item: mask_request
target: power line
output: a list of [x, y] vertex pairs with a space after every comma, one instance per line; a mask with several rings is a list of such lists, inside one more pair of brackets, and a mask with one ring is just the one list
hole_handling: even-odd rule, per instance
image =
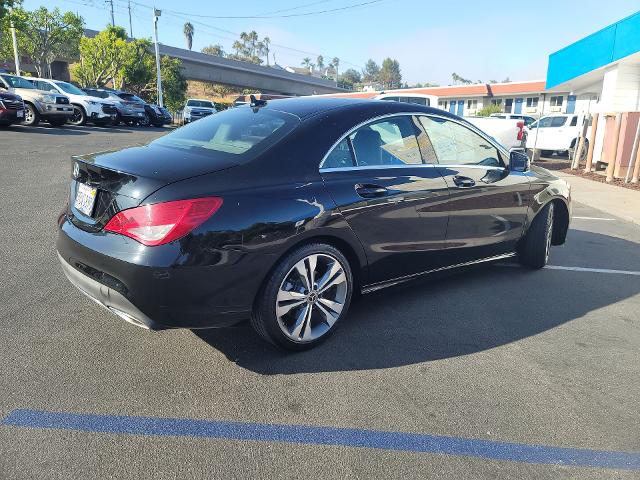
[[[188, 13], [188, 15], [192, 17], [218, 19], [263, 19], [286, 18], [299, 17], [324, 14], [337, 12], [375, 4], [382, 2], [384, 0], [370, 0], [368, 1], [346, 6], [310, 12], [298, 13], [282, 15], [264, 15], [242, 16], [228, 16], [206, 15]], [[171, 11], [175, 13], [181, 13], [179, 12]]]
[[329, 2], [334, 0], [320, 0], [315, 2], [309, 3], [302, 5], [297, 6], [278, 10], [266, 12], [260, 15], [270, 15], [282, 13], [289, 11], [297, 10], [308, 7], [313, 6], [320, 4]]

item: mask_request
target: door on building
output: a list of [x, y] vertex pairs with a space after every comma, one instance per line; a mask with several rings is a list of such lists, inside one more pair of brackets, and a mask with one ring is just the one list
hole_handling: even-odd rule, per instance
[[449, 112], [453, 114], [455, 114], [456, 110], [456, 100], [451, 100], [450, 103], [449, 108]]
[[566, 112], [567, 114], [571, 114], [575, 113], [576, 101], [576, 95], [569, 95], [567, 98], [567, 103]]
[[464, 112], [464, 100], [458, 100], [457, 105], [457, 115], [459, 116], [463, 116]]
[[515, 101], [515, 108], [514, 113], [517, 114], [521, 114], [522, 112], [523, 98], [516, 98]]
[[510, 99], [505, 99], [505, 103], [504, 112], [507, 113], [512, 113], [513, 105], [513, 99], [509, 98]]

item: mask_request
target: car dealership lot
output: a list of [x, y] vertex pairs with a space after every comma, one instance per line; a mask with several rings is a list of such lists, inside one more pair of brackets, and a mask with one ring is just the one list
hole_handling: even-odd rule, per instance
[[[322, 477], [393, 478], [637, 478], [640, 470], [640, 361], [640, 228], [578, 204], [566, 246], [553, 248], [550, 265], [596, 270], [547, 269], [532, 271], [508, 265], [487, 266], [375, 293], [358, 301], [337, 335], [315, 350], [297, 354], [277, 352], [259, 339], [247, 324], [218, 331], [172, 331], [152, 333], [130, 326], [91, 302], [65, 280], [55, 254], [55, 220], [65, 201], [70, 173], [69, 155], [143, 144], [167, 131], [163, 129], [14, 127], [0, 133], [0, 260], [3, 266], [0, 281], [0, 361], [0, 478], [318, 478]], [[559, 459], [573, 459], [577, 466], [548, 465]], [[422, 435], [391, 439], [387, 432]], [[536, 456], [525, 446], [540, 445]]]

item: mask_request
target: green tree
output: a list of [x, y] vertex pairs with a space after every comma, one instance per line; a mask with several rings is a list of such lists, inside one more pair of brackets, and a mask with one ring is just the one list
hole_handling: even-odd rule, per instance
[[381, 68], [379, 72], [379, 80], [382, 84], [384, 88], [390, 89], [397, 88], [401, 88], [402, 84], [402, 77], [399, 62], [396, 60], [390, 58], [386, 58], [383, 62]]
[[493, 113], [502, 113], [502, 108], [500, 105], [490, 104], [484, 107], [477, 112], [478, 117], [479, 116], [487, 117], [489, 116]]
[[311, 67], [312, 65], [311, 58], [307, 57], [305, 57], [301, 63], [301, 65], [309, 69], [313, 68]]
[[262, 49], [261, 47], [262, 53], [266, 59], [267, 66], [269, 66], [269, 57], [271, 40], [268, 36], [264, 37], [261, 43]]
[[[182, 62], [178, 59], [165, 56], [161, 56], [161, 69], [163, 93], [163, 100], [165, 105], [169, 110], [174, 112], [182, 108], [186, 100], [187, 86], [187, 82], [182, 73]], [[156, 87], [155, 77], [153, 83], [153, 90], [146, 98], [150, 101], [157, 102], [155, 85]]]
[[224, 57], [225, 55], [222, 45], [218, 44], [214, 44], [216, 45], [210, 45], [203, 48], [202, 48], [201, 52], [210, 55]]
[[0, 0], [0, 21], [7, 16], [11, 8], [19, 6], [21, 4], [21, 0]]
[[125, 88], [146, 99], [151, 92], [155, 92], [156, 86], [156, 74], [155, 55], [151, 53], [153, 46], [151, 40], [147, 39], [140, 39], [127, 43], [126, 59], [123, 65], [121, 80], [121, 88]]
[[194, 31], [194, 27], [192, 23], [188, 22], [186, 22], [183, 27], [183, 32], [185, 39], [187, 47], [190, 51], [192, 48]]
[[379, 81], [380, 68], [377, 64], [373, 59], [369, 59], [365, 65], [363, 73], [363, 78], [362, 78], [365, 83], [373, 83]]
[[362, 82], [362, 75], [356, 70], [351, 68], [344, 71], [339, 77], [339, 82], [346, 85], [353, 86]]
[[336, 81], [338, 81], [339, 75], [339, 71], [340, 59], [337, 57], [333, 57], [331, 64], [332, 64], [335, 71], [335, 77]]
[[126, 42], [127, 36], [126, 31], [121, 27], [109, 26], [92, 38], [84, 37], [80, 38], [80, 62], [71, 66], [71, 72], [74, 79], [83, 86], [101, 87], [107, 84], [112, 78], [115, 82], [114, 87], [120, 87], [124, 79], [124, 68], [131, 60], [131, 46]]
[[51, 64], [57, 58], [73, 58], [77, 56], [79, 42], [83, 34], [84, 23], [82, 18], [71, 12], [62, 13], [57, 7], [50, 11], [45, 7], [41, 7], [31, 12], [18, 12], [24, 19], [17, 28], [18, 49], [21, 55], [25, 55], [32, 59], [38, 75], [42, 77], [51, 77]]
[[240, 34], [240, 38], [233, 43], [232, 48], [235, 53], [228, 56], [228, 58], [258, 64], [263, 64], [262, 56], [268, 51], [270, 41], [267, 36], [261, 41], [256, 31], [252, 31], [250, 32], [243, 32]]
[[318, 68], [318, 70], [322, 71], [324, 68], [324, 58], [322, 55], [318, 55], [316, 62], [316, 64]]

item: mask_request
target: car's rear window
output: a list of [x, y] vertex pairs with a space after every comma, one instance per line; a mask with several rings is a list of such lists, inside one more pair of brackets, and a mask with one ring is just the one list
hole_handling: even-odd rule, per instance
[[207, 117], [180, 128], [169, 134], [154, 141], [155, 144], [198, 152], [206, 154], [215, 152], [240, 156], [252, 156], [265, 150], [292, 131], [299, 123], [299, 119], [295, 116], [287, 113], [265, 109], [253, 109], [249, 107], [240, 107], [221, 112]]

